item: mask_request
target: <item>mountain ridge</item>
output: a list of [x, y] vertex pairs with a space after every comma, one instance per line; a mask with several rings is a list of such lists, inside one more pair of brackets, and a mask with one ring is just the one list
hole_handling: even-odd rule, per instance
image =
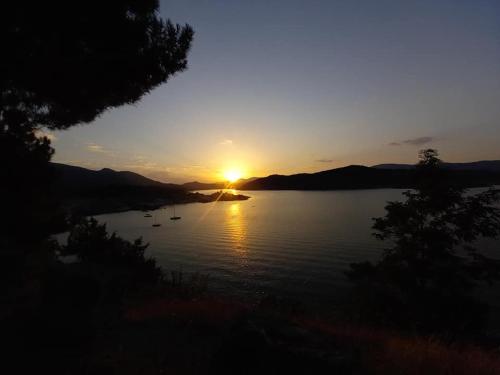
[[[242, 179], [228, 186], [240, 190], [323, 190], [377, 188], [407, 188], [412, 187], [412, 171], [416, 165], [406, 164], [389, 163], [375, 165], [370, 167], [359, 165], [352, 165], [311, 173], [298, 173], [290, 175], [273, 174], [266, 177]], [[58, 177], [58, 185], [62, 190], [72, 192], [95, 190], [113, 187], [139, 188], [158, 189], [163, 191], [182, 192], [198, 190], [206, 190], [223, 189], [228, 187], [227, 183], [222, 182], [206, 183], [195, 181], [179, 184], [160, 182], [130, 171], [116, 171], [109, 168], [105, 168], [96, 171], [81, 167], [57, 163], [52, 163], [55, 172]], [[491, 184], [500, 184], [500, 160], [485, 160], [476, 162], [454, 163], [443, 163], [444, 168], [451, 172], [451, 177], [456, 183], [466, 186], [483, 186]]]
[[[496, 171], [500, 172], [500, 160], [482, 160], [480, 161], [469, 162], [451, 163], [446, 162], [442, 163], [443, 168], [454, 170], [471, 170]], [[383, 169], [412, 169], [416, 166], [413, 164], [385, 163], [387, 164], [379, 164], [372, 166], [372, 168]]]
[[[285, 176], [281, 175], [272, 175], [254, 180], [239, 187], [242, 190], [339, 190], [385, 188], [414, 188], [414, 166], [391, 168], [370, 167], [355, 165], [348, 166], [312, 173], [302, 173]], [[498, 169], [485, 169], [469, 166], [470, 168], [448, 167], [450, 182], [459, 186], [468, 187], [476, 187], [500, 184], [500, 160]]]
[[146, 187], [159, 187], [175, 189], [182, 189], [181, 185], [160, 182], [146, 177], [134, 172], [128, 171], [116, 171], [109, 168], [105, 168], [98, 170], [93, 170], [82, 167], [58, 163], [51, 163], [54, 172], [56, 176], [58, 185], [62, 188], [72, 190], [81, 190], [102, 188], [110, 186], [123, 186]]

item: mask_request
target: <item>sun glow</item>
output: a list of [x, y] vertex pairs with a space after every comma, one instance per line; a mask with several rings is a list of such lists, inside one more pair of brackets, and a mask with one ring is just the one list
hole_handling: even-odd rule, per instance
[[242, 174], [243, 175], [241, 171], [236, 169], [232, 169], [224, 172], [224, 178], [228, 181], [232, 183], [233, 183], [242, 178]]

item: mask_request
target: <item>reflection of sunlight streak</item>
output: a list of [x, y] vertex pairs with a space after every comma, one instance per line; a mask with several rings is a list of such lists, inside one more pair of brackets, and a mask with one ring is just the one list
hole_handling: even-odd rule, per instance
[[241, 214], [240, 209], [240, 203], [232, 203], [227, 212], [227, 216], [226, 225], [230, 236], [234, 244], [234, 250], [240, 255], [245, 255], [246, 253], [245, 243], [246, 235], [246, 226]]
[[[208, 205], [207, 209], [204, 213], [195, 224], [195, 227], [202, 222], [211, 211], [214, 207], [214, 205]], [[219, 191], [219, 195], [217, 197], [214, 201], [214, 203], [218, 201], [224, 193], [224, 191], [229, 189], [230, 184], [231, 183], [227, 182], [223, 189]], [[231, 193], [235, 194], [235, 190], [234, 189], [230, 189], [233, 191]]]
[[[214, 207], [214, 205], [207, 205], [207, 209], [204, 213], [199, 219], [196, 224], [197, 225], [202, 222], [205, 218], [210, 212]], [[219, 200], [223, 193], [222, 189], [217, 197], [213, 203], [215, 203]]]
[[230, 213], [234, 216], [239, 214], [240, 210], [240, 208], [239, 203], [232, 203], [230, 207]]

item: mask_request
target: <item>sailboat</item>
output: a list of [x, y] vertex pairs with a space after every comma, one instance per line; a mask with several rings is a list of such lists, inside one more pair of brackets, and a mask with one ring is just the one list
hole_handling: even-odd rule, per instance
[[161, 225], [161, 223], [158, 223], [157, 220], [157, 216], [155, 213], [154, 219], [154, 223], [151, 225], [154, 227], [160, 227]]
[[173, 205], [173, 209], [174, 213], [172, 217], [169, 219], [174, 220], [178, 220], [182, 218], [180, 216], [176, 216], [175, 211], [175, 205]]

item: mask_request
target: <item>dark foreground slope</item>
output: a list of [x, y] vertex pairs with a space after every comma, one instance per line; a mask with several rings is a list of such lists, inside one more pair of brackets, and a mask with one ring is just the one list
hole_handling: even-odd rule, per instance
[[[373, 168], [354, 165], [310, 174], [305, 173], [286, 176], [282, 175], [273, 175], [251, 181], [240, 187], [241, 190], [329, 190], [352, 189], [393, 188], [411, 188], [414, 184], [414, 168]], [[466, 187], [475, 187], [500, 184], [500, 171], [473, 169], [455, 170], [447, 170], [448, 176], [455, 184]]]

